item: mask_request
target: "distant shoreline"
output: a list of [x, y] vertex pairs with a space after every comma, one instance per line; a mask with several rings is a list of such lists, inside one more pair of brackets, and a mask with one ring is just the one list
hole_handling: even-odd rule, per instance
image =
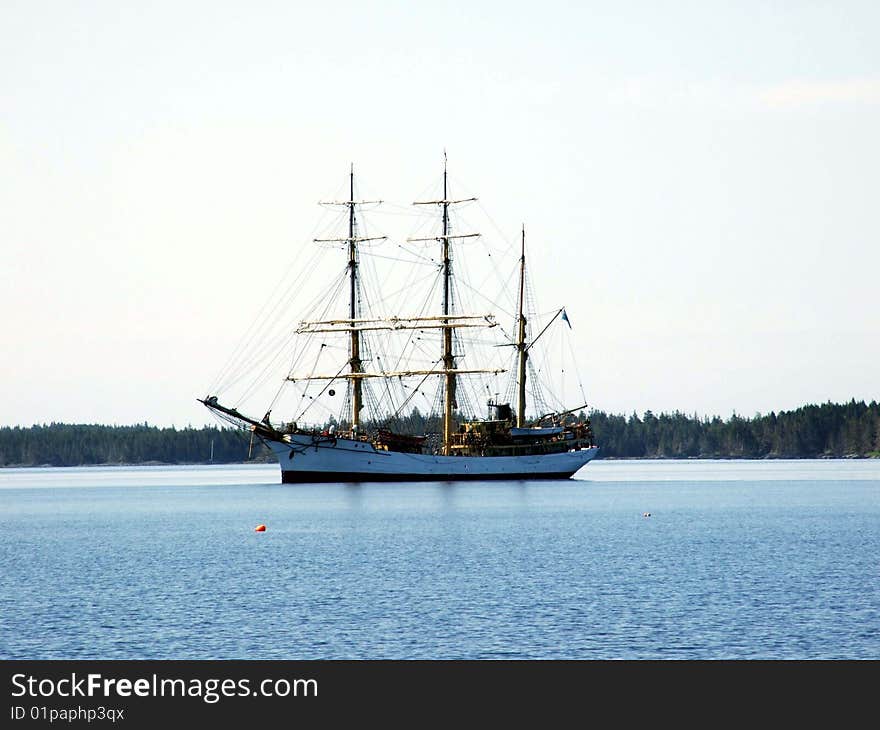
[[[696, 459], [847, 459], [880, 457], [880, 402], [851, 401], [843, 404], [827, 403], [746, 418], [734, 415], [725, 420], [681, 413], [611, 414], [597, 410], [576, 414], [579, 420], [589, 419], [601, 459], [671, 459], [685, 461]], [[120, 466], [242, 464], [275, 460], [249, 431], [228, 427], [158, 427], [145, 423], [128, 426], [52, 423], [27, 427], [0, 427], [0, 463], [1, 467], [78, 466]], [[436, 424], [414, 409], [409, 416], [401, 417], [393, 430], [403, 435], [431, 434]]]
[[[749, 462], [766, 461], [846, 461], [880, 459], [880, 452], [868, 455], [824, 456], [774, 456], [754, 457], [732, 456], [706, 456], [684, 457], [653, 456], [635, 457], [597, 457], [596, 461], [678, 461], [683, 462], [706, 461], [745, 461]], [[57, 465], [49, 464], [14, 464], [0, 465], [0, 469], [35, 469], [108, 468], [153, 467], [214, 466], [221, 467], [255, 465], [277, 465], [276, 461], [268, 460], [263, 461], [249, 460], [247, 461], [213, 462], [169, 462], [151, 461], [123, 463], [102, 463]]]

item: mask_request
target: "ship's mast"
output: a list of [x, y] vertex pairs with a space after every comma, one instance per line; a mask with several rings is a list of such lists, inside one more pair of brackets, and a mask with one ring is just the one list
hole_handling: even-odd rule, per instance
[[352, 163], [350, 170], [349, 200], [327, 202], [322, 204], [330, 205], [347, 206], [349, 211], [348, 222], [348, 238], [314, 239], [318, 242], [346, 243], [348, 248], [348, 262], [350, 286], [348, 331], [350, 329], [350, 354], [349, 363], [352, 383], [351, 420], [352, 430], [358, 429], [360, 424], [360, 412], [363, 406], [362, 389], [362, 380], [356, 374], [362, 373], [362, 362], [360, 354], [360, 328], [356, 327], [357, 315], [358, 267], [357, 244], [363, 242], [383, 240], [385, 236], [375, 237], [356, 237], [356, 220], [355, 209], [357, 205], [380, 203], [382, 201], [357, 201], [354, 197], [354, 176]]
[[520, 263], [519, 299], [518, 320], [518, 327], [516, 347], [518, 352], [518, 399], [516, 417], [516, 427], [523, 427], [525, 420], [526, 394], [526, 363], [528, 355], [525, 339], [526, 335], [526, 321], [524, 313], [525, 267], [525, 233], [523, 225], [522, 234], [522, 243]]
[[[358, 271], [357, 252], [355, 236], [355, 208], [353, 163], [350, 170], [350, 195], [348, 203], [349, 213], [348, 245], [349, 251], [350, 291], [349, 316], [353, 323], [357, 316], [357, 277]], [[359, 430], [360, 413], [362, 406], [362, 380], [358, 378], [352, 378], [352, 407], [351, 422], [352, 430]], [[360, 356], [360, 331], [352, 325], [351, 332], [350, 357], [350, 373], [359, 373], [362, 369], [362, 364]]]
[[[453, 331], [457, 325], [453, 324], [454, 316], [451, 312], [453, 303], [451, 285], [452, 267], [450, 239], [468, 238], [480, 236], [476, 233], [464, 234], [450, 234], [449, 206], [454, 204], [475, 201], [474, 197], [455, 200], [449, 199], [446, 155], [444, 151], [443, 195], [441, 200], [417, 202], [414, 205], [427, 205], [440, 204], [442, 213], [442, 231], [440, 236], [434, 237], [441, 242], [442, 248], [443, 298], [442, 306], [443, 334], [443, 347], [442, 360], [445, 379], [444, 420], [444, 454], [449, 454], [451, 449], [453, 417], [453, 412], [456, 405], [456, 375], [459, 371], [455, 367], [455, 357], [453, 353]], [[408, 241], [423, 241], [432, 239], [412, 238]]]
[[[443, 362], [446, 373], [445, 378], [444, 425], [444, 453], [448, 454], [451, 442], [453, 415], [455, 404], [455, 389], [456, 385], [454, 356], [452, 351], [453, 331], [452, 327], [448, 327], [443, 330]], [[443, 316], [448, 317], [451, 313], [450, 281], [451, 277], [451, 267], [449, 237], [449, 219], [448, 210], [449, 206], [446, 156], [444, 152], [443, 194], [442, 207], [442, 242], [443, 264]]]

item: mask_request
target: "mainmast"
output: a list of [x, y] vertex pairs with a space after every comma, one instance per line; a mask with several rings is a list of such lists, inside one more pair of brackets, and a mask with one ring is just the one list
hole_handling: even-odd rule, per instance
[[526, 320], [524, 314], [525, 268], [525, 233], [523, 225], [522, 234], [522, 243], [520, 263], [519, 299], [518, 320], [518, 327], [516, 347], [518, 352], [518, 399], [516, 415], [516, 427], [523, 427], [525, 420], [526, 394], [526, 361], [528, 356], [526, 344]]
[[[353, 323], [357, 316], [357, 250], [355, 238], [355, 212], [353, 162], [350, 171], [350, 194], [348, 203], [349, 215], [348, 247], [349, 251], [350, 288], [349, 316]], [[352, 378], [352, 404], [351, 425], [352, 431], [359, 430], [360, 414], [362, 407], [362, 380], [358, 378]], [[361, 372], [362, 366], [360, 355], [360, 331], [352, 325], [351, 332], [350, 355], [350, 370], [352, 374]]]
[[[449, 455], [452, 440], [453, 414], [456, 404], [456, 378], [455, 357], [453, 351], [453, 317], [451, 311], [453, 307], [451, 285], [452, 267], [450, 239], [475, 237], [480, 234], [450, 234], [449, 206], [453, 204], [473, 201], [477, 198], [450, 200], [448, 190], [447, 158], [444, 151], [443, 195], [441, 200], [414, 203], [418, 205], [440, 204], [442, 212], [442, 233], [436, 239], [440, 241], [442, 246], [443, 297], [442, 313], [445, 323], [443, 330], [443, 346], [442, 359], [445, 376], [445, 390], [443, 432], [444, 440], [444, 454]], [[412, 241], [429, 240], [431, 239], [408, 239]]]
[[315, 239], [316, 242], [339, 242], [346, 243], [348, 247], [348, 262], [350, 286], [349, 301], [350, 356], [349, 363], [352, 384], [351, 417], [352, 430], [358, 430], [360, 423], [360, 412], [363, 406], [362, 389], [362, 380], [357, 374], [363, 373], [360, 352], [360, 329], [356, 325], [358, 314], [358, 266], [357, 243], [385, 239], [385, 237], [357, 237], [355, 207], [369, 203], [378, 203], [382, 201], [357, 201], [354, 197], [354, 176], [352, 163], [350, 170], [349, 200], [335, 201], [325, 204], [347, 206], [349, 211], [348, 222], [348, 238]]
[[[455, 389], [456, 385], [454, 356], [452, 351], [453, 331], [452, 327], [448, 327], [443, 330], [443, 363], [445, 372], [444, 433], [444, 453], [448, 454], [451, 441], [453, 411], [455, 407]], [[443, 282], [443, 316], [448, 317], [451, 313], [451, 298], [450, 293], [451, 265], [449, 239], [448, 188], [447, 160], [444, 152], [442, 220]]]

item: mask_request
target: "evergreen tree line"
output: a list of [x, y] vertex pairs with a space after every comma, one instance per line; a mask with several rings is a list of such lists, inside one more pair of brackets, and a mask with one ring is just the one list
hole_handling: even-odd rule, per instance
[[763, 458], [880, 457], [880, 404], [853, 400], [845, 404], [808, 405], [795, 410], [743, 418], [735, 414], [727, 420], [689, 416], [679, 412], [657, 416], [648, 410], [641, 418], [634, 413], [628, 417], [592, 411], [590, 417], [597, 443], [605, 457], [703, 458]]
[[[735, 415], [728, 419], [689, 416], [679, 412], [623, 416], [593, 410], [589, 415], [597, 443], [604, 457], [707, 458], [755, 458], [880, 457], [880, 404], [851, 401], [845, 404], [808, 405], [794, 410], [745, 418]], [[148, 425], [114, 426], [52, 423], [48, 425], [0, 428], [0, 466], [70, 466], [104, 464], [181, 463], [208, 463], [213, 446], [213, 462], [231, 463], [272, 458], [257, 442], [251, 450], [248, 432], [229, 427], [163, 428]], [[441, 425], [437, 416], [424, 416], [417, 409], [391, 424], [396, 432], [414, 434], [437, 433]]]
[[[239, 429], [210, 427], [177, 429], [173, 427], [162, 428], [146, 424], [119, 426], [52, 423], [27, 427], [0, 427], [0, 466], [71, 466], [104, 464], [183, 463], [209, 463], [213, 446], [213, 461], [217, 463], [233, 463], [247, 460], [249, 449], [249, 435]], [[253, 453], [262, 455], [265, 450], [254, 446]]]

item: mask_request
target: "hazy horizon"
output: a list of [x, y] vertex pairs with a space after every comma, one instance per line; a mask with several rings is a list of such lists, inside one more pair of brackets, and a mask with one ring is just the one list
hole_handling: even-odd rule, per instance
[[515, 241], [523, 221], [529, 232], [531, 275], [546, 309], [565, 305], [590, 406], [610, 413], [681, 412], [705, 416], [778, 412], [813, 403], [880, 400], [877, 310], [880, 230], [875, 201], [880, 175], [880, 52], [876, 42], [880, 6], [866, 2], [772, 6], [760, 3], [476, 3], [424, 7], [392, 2], [370, 5], [343, 1], [331, 7], [292, 3], [158, 2], [136, 7], [110, 3], [5, 3], [0, 10], [0, 202], [1, 299], [4, 345], [0, 361], [0, 425], [27, 425], [53, 422], [195, 426], [215, 422], [196, 397], [202, 398], [283, 273], [307, 253], [322, 211], [315, 203], [339, 190], [353, 161], [363, 191], [405, 206], [439, 180], [445, 148], [456, 188], [476, 195], [507, 241]]

